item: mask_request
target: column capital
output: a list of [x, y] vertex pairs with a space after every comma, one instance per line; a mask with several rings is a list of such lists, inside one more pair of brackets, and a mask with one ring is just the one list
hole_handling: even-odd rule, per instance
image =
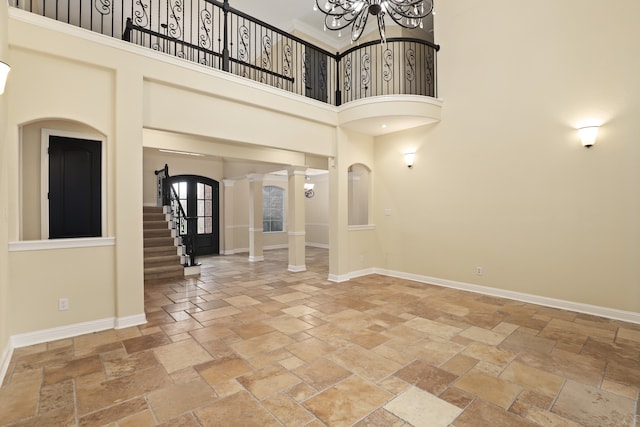
[[234, 180], [228, 179], [224, 179], [222, 180], [224, 187], [233, 187], [236, 181]]

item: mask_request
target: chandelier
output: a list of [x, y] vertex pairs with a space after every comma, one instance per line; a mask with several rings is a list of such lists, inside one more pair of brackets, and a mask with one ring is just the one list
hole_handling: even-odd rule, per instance
[[369, 15], [373, 15], [377, 21], [381, 40], [386, 41], [385, 30], [385, 16], [389, 16], [396, 23], [402, 27], [412, 29], [423, 28], [423, 19], [433, 12], [433, 0], [315, 0], [313, 10], [319, 10], [325, 14], [325, 30], [339, 31], [341, 37], [341, 30], [351, 25], [351, 41], [354, 42], [358, 40], [364, 31]]

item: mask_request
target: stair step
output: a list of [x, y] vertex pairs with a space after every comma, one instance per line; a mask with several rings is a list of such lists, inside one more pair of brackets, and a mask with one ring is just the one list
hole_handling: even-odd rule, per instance
[[170, 255], [177, 255], [177, 248], [173, 245], [159, 246], [153, 246], [144, 248], [144, 257], [150, 257]]
[[143, 213], [163, 213], [163, 209], [165, 209], [161, 206], [143, 206]]
[[144, 269], [144, 279], [147, 280], [161, 278], [175, 277], [179, 277], [184, 276], [184, 267], [181, 265], [174, 266], [168, 266], [150, 267]]
[[144, 259], [144, 266], [145, 268], [149, 267], [153, 267], [167, 265], [180, 265], [180, 257], [175, 253], [171, 255], [145, 256]]
[[148, 238], [144, 238], [143, 240], [145, 249], [146, 247], [165, 246], [170, 246], [174, 244], [174, 238], [170, 237], [152, 237]]
[[168, 223], [164, 218], [161, 220], [155, 221], [143, 221], [143, 228], [144, 230], [151, 229], [168, 229], [169, 227]]
[[150, 221], [166, 221], [166, 219], [165, 214], [161, 213], [143, 213], [143, 222]]
[[151, 229], [143, 230], [143, 235], [145, 239], [148, 238], [170, 237], [171, 237], [171, 230], [167, 228], [163, 228], [165, 229]]

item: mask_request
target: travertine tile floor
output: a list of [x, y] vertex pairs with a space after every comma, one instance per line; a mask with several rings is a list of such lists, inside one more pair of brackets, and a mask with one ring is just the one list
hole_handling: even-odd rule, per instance
[[281, 426], [531, 426], [637, 426], [640, 379], [640, 326], [565, 311], [375, 275], [339, 284], [327, 282], [327, 250], [308, 248], [308, 272], [294, 274], [286, 272], [287, 251], [268, 251], [264, 262], [248, 263], [246, 255], [203, 258], [203, 272], [199, 278], [150, 282], [145, 285], [147, 324], [139, 327], [101, 332], [16, 350], [0, 393], [0, 425], [57, 426], [73, 425], [90, 426]]

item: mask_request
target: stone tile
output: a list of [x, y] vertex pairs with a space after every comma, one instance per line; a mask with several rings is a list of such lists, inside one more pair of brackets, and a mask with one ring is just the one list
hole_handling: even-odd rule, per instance
[[225, 298], [224, 301], [233, 306], [239, 308], [246, 307], [262, 303], [255, 299], [245, 295], [240, 295], [235, 297]]
[[[299, 305], [295, 306], [281, 309], [281, 311], [287, 314], [295, 317], [299, 317], [312, 314], [317, 312], [317, 310], [306, 305]], [[303, 320], [305, 319], [300, 319]]]
[[170, 343], [173, 341], [163, 332], [146, 335], [125, 340], [122, 343], [126, 349], [127, 353], [132, 354], [137, 352], [151, 349], [165, 345]]
[[212, 385], [235, 378], [251, 371], [252, 370], [251, 366], [242, 359], [236, 356], [230, 356], [208, 362], [204, 364], [195, 367], [197, 371], [208, 384]]
[[239, 336], [244, 339], [249, 339], [261, 335], [275, 331], [274, 328], [260, 321], [256, 321], [248, 324], [239, 325], [239, 326], [232, 328], [232, 331]]
[[477, 364], [478, 360], [472, 357], [461, 354], [457, 354], [442, 365], [440, 367], [445, 370], [452, 373], [457, 375], [461, 375], [468, 371]]
[[160, 365], [152, 368], [146, 369], [127, 376], [122, 377], [107, 381], [86, 383], [77, 382], [77, 402], [78, 414], [82, 416], [141, 395], [168, 385], [172, 382], [164, 370]]
[[640, 343], [640, 330], [630, 329], [622, 327], [621, 326], [618, 330], [617, 335], [617, 339], [627, 340], [629, 341], [633, 341], [637, 343]]
[[293, 339], [278, 331], [276, 331], [262, 335], [240, 342], [232, 344], [231, 348], [240, 355], [248, 359], [257, 356], [262, 353], [270, 352], [286, 346], [295, 342]]
[[462, 331], [460, 328], [454, 327], [443, 323], [437, 322], [419, 317], [413, 319], [406, 322], [404, 326], [414, 329], [427, 334], [449, 339], [456, 335]]
[[403, 351], [414, 356], [417, 359], [424, 360], [434, 365], [441, 365], [453, 357], [464, 349], [464, 346], [446, 339], [433, 336], [430, 337], [405, 347]]
[[547, 426], [580, 427], [580, 424], [572, 421], [546, 410], [540, 408], [534, 405], [530, 405], [517, 400], [511, 407], [509, 411], [540, 426]]
[[361, 332], [355, 334], [349, 338], [350, 341], [366, 349], [372, 349], [385, 342], [389, 340], [389, 338], [377, 333], [371, 332]]
[[45, 367], [44, 372], [44, 384], [52, 384], [70, 379], [75, 377], [97, 372], [102, 370], [102, 365], [99, 356], [96, 355], [73, 360], [65, 363]]
[[296, 375], [314, 388], [319, 391], [323, 390], [352, 375], [351, 372], [336, 364], [324, 358], [318, 358], [318, 359], [293, 371]]
[[211, 355], [201, 346], [193, 340], [186, 340], [153, 349], [155, 356], [164, 367], [169, 374], [189, 366], [198, 365], [208, 361], [212, 360]]
[[263, 320], [263, 323], [285, 334], [293, 334], [304, 331], [313, 328], [313, 325], [309, 324], [294, 317], [289, 315], [283, 315], [281, 316], [275, 317], [268, 319]]
[[398, 377], [406, 382], [414, 385], [421, 389], [436, 395], [448, 387], [451, 383], [457, 379], [456, 375], [433, 366], [422, 360], [418, 360], [394, 373], [394, 376]]
[[262, 402], [263, 406], [282, 423], [286, 426], [302, 426], [309, 422], [313, 421], [315, 417], [291, 398], [284, 394], [279, 394], [270, 398], [269, 398]]
[[232, 306], [220, 307], [222, 308], [213, 309], [192, 314], [193, 318], [202, 323], [208, 321], [222, 318], [235, 315], [243, 312], [239, 309]]
[[187, 319], [185, 320], [178, 321], [174, 323], [163, 325], [161, 325], [161, 329], [169, 336], [176, 335], [202, 328], [201, 324], [187, 315]]
[[306, 383], [305, 382], [301, 382], [287, 389], [285, 393], [297, 402], [302, 402], [306, 400], [317, 393], [317, 391]]
[[304, 406], [324, 422], [335, 427], [349, 426], [373, 412], [392, 397], [391, 394], [371, 384], [356, 376], [353, 376], [348, 379], [304, 402]]
[[144, 397], [137, 397], [112, 406], [107, 407], [83, 416], [79, 417], [79, 426], [84, 427], [89, 427], [108, 424], [149, 409]]
[[631, 426], [634, 419], [635, 405], [634, 401], [591, 386], [573, 381], [567, 381], [552, 408], [552, 412], [567, 418], [585, 426], [603, 427], [610, 426]]
[[294, 301], [305, 299], [310, 297], [310, 295], [306, 293], [297, 291], [293, 292], [275, 296], [271, 297], [273, 299], [277, 301], [285, 304]]
[[39, 404], [38, 411], [40, 414], [75, 405], [75, 398], [74, 385], [72, 380], [66, 380], [68, 381], [59, 382], [49, 385], [43, 385], [40, 390]]
[[356, 427], [400, 427], [406, 424], [404, 421], [386, 410], [382, 409], [379, 409], [374, 412], [359, 422], [353, 425]]
[[40, 392], [41, 381], [37, 379], [35, 380], [25, 381], [9, 384], [0, 388], [0, 424], [8, 424], [23, 419], [35, 416]]
[[500, 334], [488, 329], [484, 329], [476, 326], [471, 326], [465, 330], [460, 333], [460, 336], [489, 345], [495, 346], [498, 345], [504, 341], [507, 335]]
[[464, 409], [474, 400], [474, 396], [459, 389], [455, 387], [450, 387], [438, 395], [439, 398], [449, 403], [462, 409]]
[[364, 349], [358, 346], [351, 346], [328, 354], [326, 357], [350, 370], [366, 379], [376, 382], [392, 374], [402, 366], [391, 360], [385, 358], [372, 351]]
[[521, 427], [539, 427], [539, 425], [523, 418], [515, 414], [508, 412], [482, 400], [477, 399], [454, 421], [455, 427], [512, 427], [516, 426]]
[[314, 337], [301, 341], [286, 347], [288, 351], [305, 361], [311, 361], [328, 353], [335, 350], [335, 348], [328, 344]]
[[604, 371], [606, 361], [587, 356], [579, 355], [559, 350], [555, 350], [552, 354], [546, 354], [534, 352], [523, 352], [517, 358], [518, 361], [533, 368], [542, 370], [587, 384], [596, 385], [600, 384]]
[[67, 346], [69, 347], [58, 348], [34, 353], [30, 353], [23, 356], [16, 356], [12, 356], [16, 359], [15, 368], [15, 372], [22, 372], [28, 370], [38, 369], [48, 365], [57, 364], [62, 364], [71, 361], [74, 356], [73, 346]]
[[118, 427], [151, 427], [157, 425], [152, 413], [148, 410], [145, 410], [136, 414], [128, 416], [119, 420], [118, 421]]
[[158, 365], [158, 362], [151, 350], [148, 350], [135, 353], [130, 355], [125, 355], [123, 351], [120, 357], [109, 358], [103, 357], [103, 365], [105, 373], [108, 379], [110, 379], [132, 374], [138, 370], [140, 370]]
[[11, 424], [11, 427], [23, 427], [46, 426], [76, 426], [76, 413], [73, 405], [68, 406], [45, 412], [41, 412], [36, 416], [16, 422]]
[[246, 392], [240, 392], [217, 401], [205, 407], [195, 410], [194, 413], [200, 424], [206, 426], [213, 426], [220, 425], [221, 420], [233, 420], [233, 425], [247, 427], [263, 427], [280, 426], [279, 422]]
[[550, 354], [556, 345], [556, 341], [551, 339], [536, 336], [532, 336], [529, 334], [517, 331], [512, 334], [501, 343], [500, 347], [506, 350], [509, 350], [515, 353], [518, 353], [522, 351], [531, 351]]
[[384, 406], [386, 410], [416, 427], [436, 427], [440, 426], [445, 427], [451, 424], [455, 418], [459, 416], [463, 410], [423, 390], [413, 387], [391, 401]]
[[460, 379], [453, 385], [458, 388], [464, 390], [498, 406], [505, 409], [509, 407], [521, 390], [520, 386], [513, 384], [483, 373], [475, 371], [471, 371]]
[[305, 363], [305, 362], [297, 357], [293, 356], [286, 359], [279, 361], [279, 364], [285, 368], [285, 369], [292, 370], [296, 369], [306, 364]]
[[220, 398], [224, 398], [242, 391], [246, 391], [243, 386], [239, 384], [236, 380], [227, 380], [229, 381], [220, 382], [212, 385], [212, 387], [216, 393]]
[[159, 421], [165, 422], [170, 420], [185, 412], [190, 411], [210, 403], [217, 398], [211, 387], [201, 380], [196, 380], [187, 383], [174, 385], [150, 392], [147, 396], [147, 399]]
[[293, 375], [287, 370], [278, 365], [274, 365], [269, 367], [259, 370], [237, 378], [237, 381], [253, 394], [257, 399], [261, 400], [291, 386], [300, 382], [300, 379]]
[[[157, 427], [201, 427], [201, 424], [198, 422], [193, 413], [188, 413], [180, 416], [169, 421], [165, 423], [157, 424]], [[131, 427], [137, 427], [136, 425]]]
[[499, 377], [499, 378], [522, 386], [527, 389], [533, 390], [551, 396], [556, 396], [564, 382], [564, 378], [544, 371], [540, 369], [533, 368], [518, 362], [513, 362]]

